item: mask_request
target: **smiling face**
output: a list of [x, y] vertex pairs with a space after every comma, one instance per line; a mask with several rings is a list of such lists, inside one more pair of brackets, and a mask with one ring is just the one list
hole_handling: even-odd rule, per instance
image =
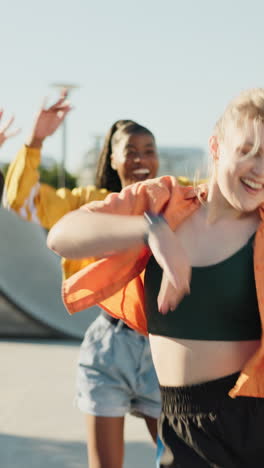
[[113, 146], [113, 153], [111, 157], [111, 162], [112, 168], [116, 170], [122, 183], [122, 188], [133, 183], [156, 177], [158, 169], [158, 156], [155, 142], [152, 136], [147, 133], [141, 133], [130, 135], [124, 133], [118, 142]]
[[216, 136], [211, 139], [211, 152], [214, 158], [216, 179], [221, 194], [229, 205], [240, 212], [251, 212], [256, 210], [264, 201], [264, 125], [262, 121], [257, 122], [249, 119], [245, 121], [243, 125], [238, 125], [231, 121], [227, 125], [224, 138], [219, 143]]

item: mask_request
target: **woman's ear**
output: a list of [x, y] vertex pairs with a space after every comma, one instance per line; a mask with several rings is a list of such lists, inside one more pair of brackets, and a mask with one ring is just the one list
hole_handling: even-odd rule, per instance
[[209, 140], [209, 147], [210, 153], [213, 158], [214, 162], [218, 162], [217, 161], [219, 158], [219, 145], [217, 136], [213, 135], [212, 135]]
[[111, 167], [113, 170], [117, 170], [117, 168], [115, 162], [115, 157], [113, 152], [110, 157], [111, 163]]

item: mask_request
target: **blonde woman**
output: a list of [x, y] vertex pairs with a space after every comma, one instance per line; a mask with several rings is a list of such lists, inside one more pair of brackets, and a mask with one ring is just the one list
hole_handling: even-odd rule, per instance
[[[264, 465], [264, 344], [262, 332], [264, 321], [264, 118], [264, 89], [253, 89], [244, 92], [229, 104], [214, 129], [209, 143], [213, 166], [210, 182], [196, 193], [190, 188], [181, 188], [171, 176], [137, 184], [122, 191], [119, 196], [109, 196], [105, 202], [90, 205], [63, 218], [50, 232], [48, 245], [60, 255], [78, 257], [95, 255], [103, 257], [92, 270], [88, 267], [79, 275], [64, 284], [64, 301], [71, 313], [98, 300], [110, 313], [123, 317], [128, 323], [144, 333], [149, 333], [153, 359], [161, 388], [163, 407], [159, 422], [159, 434], [164, 446], [160, 461], [160, 467], [252, 467]], [[120, 302], [121, 289], [124, 303], [129, 292], [125, 284], [139, 274], [145, 266], [145, 309], [142, 303], [141, 290], [135, 290], [129, 313], [125, 313]], [[109, 272], [108, 281], [102, 281], [99, 276], [102, 266]], [[114, 294], [116, 298], [115, 308], [108, 297]], [[145, 219], [143, 211], [151, 211]]]

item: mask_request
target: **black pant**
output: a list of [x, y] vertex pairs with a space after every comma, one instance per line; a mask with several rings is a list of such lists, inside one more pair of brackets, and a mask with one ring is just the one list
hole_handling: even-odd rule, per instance
[[163, 407], [159, 422], [159, 436], [163, 445], [163, 452], [160, 459], [160, 468], [264, 468], [264, 398], [239, 397], [232, 399], [228, 396], [228, 392], [236, 382], [238, 374], [233, 374], [223, 378], [201, 384], [182, 387], [161, 387], [162, 401]]

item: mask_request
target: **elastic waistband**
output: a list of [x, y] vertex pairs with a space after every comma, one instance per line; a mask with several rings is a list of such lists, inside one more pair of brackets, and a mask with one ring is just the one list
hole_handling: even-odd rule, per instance
[[222, 378], [199, 384], [179, 387], [173, 387], [161, 386], [162, 409], [165, 414], [175, 414], [198, 413], [211, 411], [218, 408], [219, 406], [224, 400], [228, 401], [232, 399], [228, 395], [229, 390], [235, 385], [240, 373], [238, 372]]
[[124, 328], [126, 328], [130, 330], [133, 330], [130, 327], [120, 320], [116, 318], [115, 318], [108, 314], [105, 310], [101, 310], [101, 315], [108, 321], [113, 325], [116, 326], [120, 322], [122, 322]]

